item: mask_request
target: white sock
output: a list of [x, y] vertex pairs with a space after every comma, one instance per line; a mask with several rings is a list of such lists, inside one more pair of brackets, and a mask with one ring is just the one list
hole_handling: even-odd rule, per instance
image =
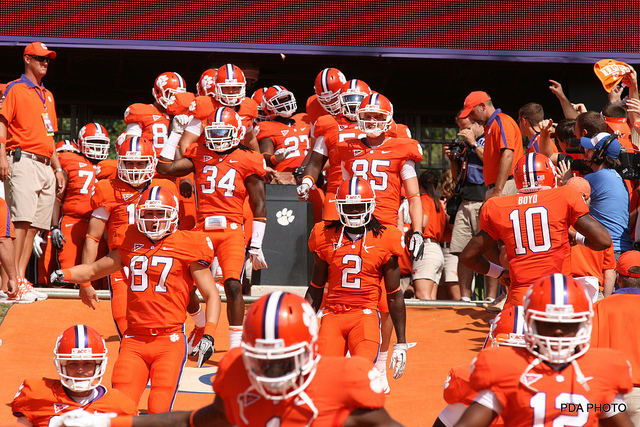
[[376, 362], [375, 365], [378, 370], [384, 375], [386, 375], [386, 364], [388, 357], [388, 351], [384, 351], [386, 352], [380, 352]]
[[229, 326], [229, 331], [230, 349], [237, 347], [239, 347], [241, 342], [242, 336], [243, 328], [242, 324], [238, 326]]
[[200, 328], [204, 328], [206, 323], [206, 318], [204, 310], [203, 311], [201, 307], [200, 306], [197, 312], [192, 314], [190, 312], [190, 315], [194, 322], [196, 326]]
[[460, 301], [469, 302], [471, 302], [471, 298], [469, 297], [464, 296], [460, 298]]

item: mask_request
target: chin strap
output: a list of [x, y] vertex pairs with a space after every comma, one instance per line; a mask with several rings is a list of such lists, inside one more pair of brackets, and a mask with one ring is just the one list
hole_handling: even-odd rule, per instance
[[573, 366], [576, 373], [576, 381], [584, 387], [586, 391], [587, 391], [591, 390], [587, 383], [587, 381], [592, 378], [586, 378], [582, 372], [575, 358], [570, 362], [572, 366]]
[[538, 393], [538, 390], [530, 385], [528, 380], [526, 378], [527, 374], [534, 368], [539, 364], [542, 362], [539, 358], [535, 358], [527, 367], [523, 373], [520, 378], [520, 383], [521, 383], [528, 389], [535, 393]]
[[337, 244], [335, 245], [334, 250], [334, 251], [338, 249], [343, 246], [342, 240], [343, 242], [345, 226], [344, 225], [341, 227], [341, 231], [339, 239]]

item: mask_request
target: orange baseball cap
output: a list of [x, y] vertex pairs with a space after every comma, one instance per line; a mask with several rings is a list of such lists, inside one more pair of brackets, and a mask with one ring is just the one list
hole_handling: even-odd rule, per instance
[[24, 55], [31, 55], [47, 57], [54, 59], [56, 56], [56, 52], [49, 50], [45, 44], [40, 42], [33, 42], [26, 46], [24, 50]]
[[617, 130], [622, 138], [631, 134], [631, 130], [627, 122], [627, 118], [625, 117], [621, 118], [603, 117], [607, 125], [613, 132], [614, 134]]
[[463, 111], [461, 113], [459, 117], [464, 118], [468, 117], [474, 107], [480, 104], [491, 100], [490, 96], [486, 92], [480, 91], [474, 91], [469, 94], [465, 99], [463, 107]]
[[626, 63], [610, 59], [603, 59], [594, 64], [594, 71], [596, 75], [601, 81], [606, 92], [610, 93], [623, 79], [625, 75], [631, 72], [631, 67]]
[[583, 196], [586, 199], [590, 198], [591, 188], [589, 182], [585, 179], [581, 177], [574, 176], [569, 179], [565, 185], [573, 187], [579, 191]]
[[618, 260], [616, 269], [618, 273], [625, 276], [634, 277], [640, 277], [640, 273], [632, 273], [628, 270], [633, 266], [640, 267], [640, 251], [630, 250], [621, 255]]

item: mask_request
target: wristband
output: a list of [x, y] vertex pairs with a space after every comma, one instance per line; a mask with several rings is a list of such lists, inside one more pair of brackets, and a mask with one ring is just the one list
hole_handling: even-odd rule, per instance
[[315, 184], [315, 179], [309, 175], [305, 175], [300, 183], [309, 185], [309, 187], [313, 187]]
[[320, 289], [324, 288], [324, 284], [323, 286], [320, 286], [316, 285], [312, 280], [310, 283], [310, 287], [311, 286], [315, 288]]
[[189, 426], [191, 427], [195, 427], [194, 421], [194, 417], [197, 411], [198, 410], [193, 410], [190, 415], [189, 418]]
[[253, 219], [252, 226], [252, 235], [250, 243], [250, 246], [258, 249], [262, 249], [262, 244], [266, 228], [266, 222], [258, 221]]
[[501, 266], [495, 264], [491, 262], [489, 262], [489, 269], [486, 275], [492, 277], [497, 278], [503, 273], [505, 269]]
[[71, 274], [69, 269], [62, 269], [61, 272], [62, 272], [64, 276], [64, 280], [67, 282], [70, 282], [72, 278], [72, 274]]
[[420, 194], [412, 194], [414, 195], [410, 195], [406, 198], [409, 199], [416, 197], [420, 197]]
[[61, 168], [55, 168], [54, 171], [54, 173], [60, 172], [64, 172], [65, 171]]
[[206, 322], [204, 329], [204, 334], [207, 334], [214, 338], [215, 334], [215, 333], [217, 326], [215, 323], [211, 322]]
[[57, 229], [59, 230], [61, 228], [57, 225], [53, 225], [55, 226], [51, 226], [50, 231], [54, 231], [52, 230]]
[[278, 163], [275, 158], [275, 155], [271, 155], [270, 158], [269, 157], [271, 163], [275, 165]]
[[576, 243], [581, 245], [585, 246], [585, 236], [578, 232], [576, 232], [575, 239]]
[[96, 242], [96, 243], [100, 243], [100, 239], [95, 237], [88, 234], [87, 235], [86, 233], [85, 238], [87, 238]]
[[398, 286], [396, 289], [390, 292], [387, 292], [387, 295], [389, 295], [393, 294], [397, 292], [401, 289], [401, 286]]
[[77, 285], [79, 285], [79, 286], [84, 288], [88, 288], [92, 286], [91, 283], [81, 283]]
[[133, 417], [131, 416], [120, 416], [116, 417], [109, 420], [109, 423], [110, 427], [132, 427], [133, 425]]
[[160, 154], [160, 156], [170, 160], [175, 160], [175, 153], [179, 142], [182, 135], [174, 131], [172, 131], [169, 137], [165, 143], [163, 148]]

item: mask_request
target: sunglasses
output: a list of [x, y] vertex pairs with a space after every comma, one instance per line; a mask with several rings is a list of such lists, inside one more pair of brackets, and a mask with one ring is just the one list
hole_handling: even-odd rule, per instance
[[33, 59], [39, 62], [43, 62], [47, 63], [50, 62], [51, 58], [44, 56], [30, 55], [26, 55]]

